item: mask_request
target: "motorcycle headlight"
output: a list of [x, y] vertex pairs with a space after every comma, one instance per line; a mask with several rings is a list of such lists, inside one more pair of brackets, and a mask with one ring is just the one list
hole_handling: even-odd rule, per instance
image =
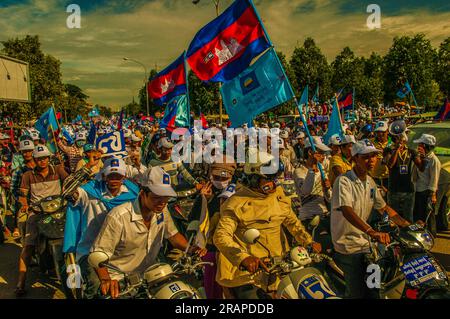
[[56, 198], [50, 201], [45, 201], [41, 203], [41, 207], [44, 213], [53, 213], [57, 211], [61, 208], [62, 200], [62, 198], [58, 197], [60, 198]]
[[426, 231], [415, 233], [414, 235], [417, 241], [422, 245], [425, 250], [429, 251], [433, 248], [434, 244], [434, 240], [432, 235], [427, 231], [425, 230]]
[[291, 181], [285, 181], [281, 184], [284, 192], [286, 196], [290, 196], [294, 194], [295, 194], [296, 190], [294, 181], [293, 180]]

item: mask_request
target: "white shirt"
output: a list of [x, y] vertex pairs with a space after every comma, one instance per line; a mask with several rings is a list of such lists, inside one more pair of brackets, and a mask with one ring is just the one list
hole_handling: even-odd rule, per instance
[[368, 175], [366, 181], [361, 181], [356, 175], [352, 169], [337, 178], [333, 186], [332, 202], [331, 225], [331, 231], [334, 248], [338, 253], [345, 254], [365, 253], [369, 252], [370, 246], [368, 235], [352, 225], [343, 215], [339, 209], [343, 206], [347, 206], [352, 207], [356, 215], [366, 222], [369, 218], [373, 209], [380, 209], [387, 206], [381, 195], [374, 180]]
[[302, 165], [294, 171], [294, 178], [297, 194], [302, 200], [302, 205], [299, 211], [299, 219], [303, 220], [314, 217], [316, 215], [326, 214], [328, 211], [325, 200], [331, 200], [331, 190], [328, 190], [325, 195], [323, 191], [321, 173], [320, 172], [315, 172]]
[[438, 188], [439, 175], [440, 177], [441, 164], [434, 152], [430, 152], [425, 159], [425, 168], [422, 173], [416, 166], [414, 169], [413, 176], [413, 180], [415, 183], [415, 192], [421, 192], [429, 190], [436, 192]]
[[[87, 223], [86, 230], [83, 237], [81, 237], [77, 247], [76, 257], [77, 261], [89, 251], [94, 241], [100, 230], [108, 212], [106, 206], [99, 200], [90, 196], [86, 191], [81, 188], [77, 189], [79, 196], [73, 206], [79, 206], [83, 208], [82, 214], [85, 215], [86, 225]], [[115, 197], [109, 191], [107, 187], [102, 192], [102, 194], [105, 199], [111, 199]], [[121, 194], [129, 191], [125, 185], [122, 185], [117, 196]]]
[[[132, 202], [128, 202], [112, 209], [107, 216], [98, 236], [93, 245], [91, 251], [101, 251], [105, 253], [109, 256], [109, 264], [116, 267], [125, 273], [130, 274], [141, 274], [152, 265], [157, 262], [157, 256], [163, 244], [163, 239], [168, 239], [179, 233], [166, 207], [162, 213], [155, 214], [152, 218], [149, 230], [144, 223], [139, 204], [139, 198]], [[109, 269], [111, 279], [116, 280], [120, 280], [124, 276]]]
[[126, 165], [126, 177], [131, 180], [135, 181], [139, 181], [144, 175], [147, 169], [147, 167], [141, 164], [138, 170], [134, 165]]

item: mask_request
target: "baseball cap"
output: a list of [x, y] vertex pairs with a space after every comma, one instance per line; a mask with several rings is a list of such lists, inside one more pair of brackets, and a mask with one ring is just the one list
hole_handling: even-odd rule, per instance
[[91, 144], [85, 144], [83, 147], [83, 152], [87, 153], [88, 152], [94, 150], [94, 146]]
[[335, 134], [331, 136], [329, 140], [329, 145], [332, 145], [337, 146], [341, 145], [342, 141], [342, 139], [339, 134]]
[[30, 135], [33, 141], [38, 140], [39, 140], [39, 133], [35, 132], [31, 132]]
[[133, 142], [137, 142], [141, 141], [141, 138], [140, 138], [134, 134], [133, 135], [132, 133], [131, 138]]
[[355, 137], [352, 135], [344, 135], [343, 139], [341, 140], [341, 144], [339, 145], [343, 145], [351, 143], [355, 144], [356, 142]]
[[376, 123], [375, 130], [373, 131], [378, 132], [383, 132], [387, 131], [389, 127], [388, 126], [388, 122], [384, 121], [379, 121]]
[[280, 128], [281, 124], [280, 126], [280, 123], [276, 123], [272, 126], [275, 128]]
[[4, 133], [1, 133], [0, 136], [0, 140], [3, 140], [10, 139], [10, 136]]
[[422, 143], [427, 144], [425, 145], [435, 146], [436, 144], [436, 139], [433, 135], [427, 134], [422, 134], [422, 135], [419, 139], [412, 141], [417, 144]]
[[44, 145], [37, 145], [34, 149], [33, 154], [32, 154], [34, 158], [48, 157], [52, 155], [51, 154], [47, 147]]
[[296, 137], [297, 139], [301, 138], [305, 138], [305, 133], [303, 132], [299, 132]]
[[231, 185], [230, 183], [222, 193], [218, 195], [218, 198], [223, 198], [228, 199], [230, 197], [235, 194], [236, 190], [236, 184], [232, 183]]
[[111, 157], [106, 160], [104, 164], [104, 169], [103, 167], [102, 173], [106, 176], [111, 175], [109, 174], [116, 173], [125, 176], [126, 174], [126, 167], [125, 163], [122, 159], [115, 157]]
[[34, 150], [35, 148], [34, 143], [31, 141], [27, 139], [28, 140], [23, 140], [19, 142], [19, 151], [25, 151]]
[[158, 145], [160, 147], [169, 148], [173, 148], [174, 146], [175, 145], [171, 142], [170, 141], [167, 137], [164, 137], [159, 140]]
[[237, 164], [232, 162], [232, 159], [228, 159], [227, 157], [224, 157], [224, 162], [222, 163], [215, 163], [211, 164], [211, 174], [215, 176], [218, 176], [225, 177], [229, 178], [233, 176], [237, 167]]
[[[317, 136], [314, 136], [312, 137], [315, 147], [318, 149], [324, 152], [332, 151], [331, 150], [331, 149], [323, 143], [322, 139], [321, 138]], [[308, 137], [305, 141], [305, 148], [311, 147], [310, 140]]]
[[128, 129], [125, 128], [123, 131], [124, 133], [124, 138], [130, 138], [132, 136], [132, 132]]
[[285, 147], [284, 142], [282, 138], [278, 138], [278, 147], [281, 149], [285, 149]]
[[289, 136], [289, 135], [288, 131], [284, 130], [283, 129], [280, 133], [280, 137], [284, 139], [288, 138]]
[[86, 136], [84, 132], [81, 132], [77, 133], [75, 140], [77, 141], [82, 140], [86, 140]]
[[375, 147], [371, 141], [367, 139], [363, 139], [354, 144], [351, 151], [351, 155], [354, 156], [360, 154], [358, 155], [363, 155], [373, 153], [379, 153], [382, 151]]
[[141, 187], [148, 187], [151, 192], [159, 196], [174, 197], [178, 195], [171, 186], [171, 182], [170, 175], [166, 172], [160, 167], [156, 166], [151, 168], [146, 171], [143, 179], [142, 180]]

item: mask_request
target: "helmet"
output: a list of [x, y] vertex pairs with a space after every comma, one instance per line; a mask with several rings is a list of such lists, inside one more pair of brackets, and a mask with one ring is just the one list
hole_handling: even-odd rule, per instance
[[33, 154], [33, 158], [50, 157], [51, 155], [50, 151], [48, 149], [45, 145], [37, 145], [34, 149]]
[[389, 133], [392, 135], [399, 135], [403, 134], [406, 130], [407, 129], [406, 124], [404, 120], [397, 120], [393, 122], [392, 122], [389, 127]]
[[248, 157], [246, 162], [244, 166], [244, 174], [249, 175], [258, 175], [264, 177], [268, 177], [261, 172], [261, 168], [268, 165], [274, 158], [274, 156], [266, 152], [260, 151], [256, 148], [249, 148], [248, 153]]
[[33, 141], [39, 140], [39, 133], [35, 132], [31, 132], [30, 135]]
[[361, 133], [368, 134], [368, 133], [372, 133], [373, 131], [373, 129], [372, 124], [367, 124], [363, 126], [361, 130]]

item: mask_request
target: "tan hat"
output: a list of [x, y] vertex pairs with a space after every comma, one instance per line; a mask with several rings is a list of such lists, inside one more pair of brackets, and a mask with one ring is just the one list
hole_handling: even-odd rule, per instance
[[233, 162], [233, 159], [230, 159], [224, 156], [223, 163], [215, 163], [211, 164], [210, 169], [211, 175], [219, 176], [223, 177], [227, 177], [229, 178], [233, 176], [237, 167], [237, 164]]

